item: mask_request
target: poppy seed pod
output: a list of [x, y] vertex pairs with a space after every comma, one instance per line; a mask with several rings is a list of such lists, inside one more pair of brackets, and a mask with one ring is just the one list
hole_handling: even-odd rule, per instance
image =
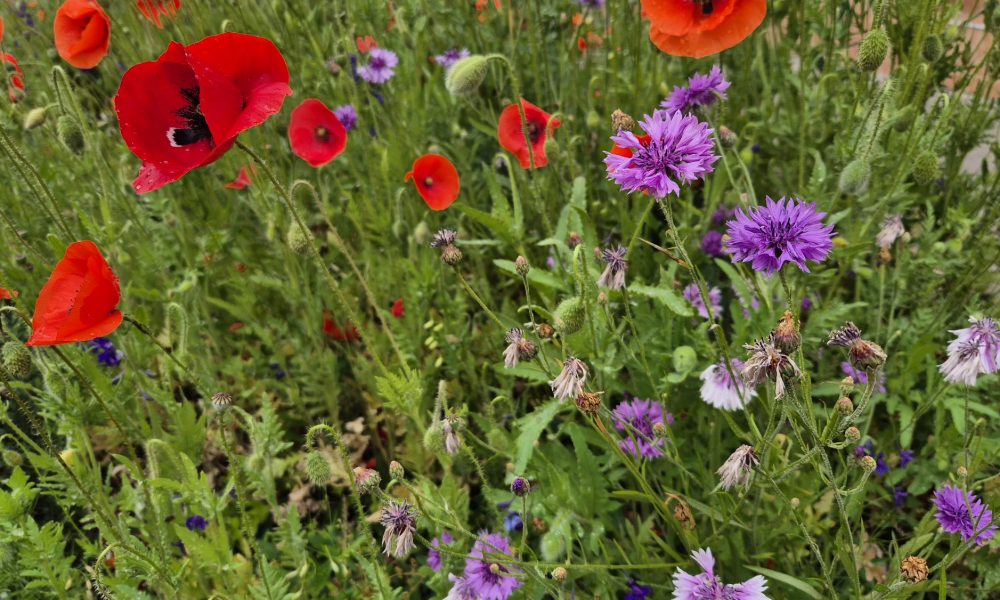
[[932, 63], [937, 61], [943, 54], [943, 45], [939, 36], [931, 34], [925, 38], [922, 47], [922, 57], [928, 62]]
[[25, 379], [30, 375], [32, 367], [32, 360], [30, 352], [26, 346], [19, 341], [9, 341], [2, 347], [2, 360], [3, 368], [13, 377], [19, 379]]
[[316, 451], [312, 451], [307, 454], [306, 463], [306, 472], [307, 476], [312, 483], [322, 486], [329, 483], [332, 475], [332, 471], [328, 461], [323, 455]]
[[914, 181], [921, 186], [927, 186], [940, 176], [940, 170], [938, 158], [931, 150], [926, 150], [917, 155], [912, 165], [911, 172]]
[[485, 79], [487, 72], [488, 58], [481, 55], [471, 55], [456, 62], [445, 74], [445, 85], [448, 92], [454, 96], [466, 95], [476, 91]]
[[230, 393], [224, 392], [217, 392], [210, 398], [214, 409], [221, 412], [226, 410], [231, 406], [233, 399]]
[[27, 131], [39, 127], [45, 122], [47, 114], [47, 107], [37, 107], [30, 110], [26, 115], [23, 122], [23, 129]]
[[85, 142], [82, 130], [76, 120], [67, 115], [62, 115], [57, 120], [56, 125], [57, 135], [60, 142], [65, 148], [77, 155], [82, 154], [85, 148]]
[[579, 297], [574, 297], [565, 300], [558, 305], [553, 314], [554, 325], [561, 335], [565, 336], [574, 334], [582, 328], [585, 318], [585, 308], [582, 301]]
[[838, 181], [838, 185], [840, 192], [846, 195], [861, 195], [867, 190], [871, 174], [871, 168], [869, 163], [864, 158], [857, 158], [848, 163], [841, 173]]
[[888, 52], [889, 46], [889, 41], [888, 36], [883, 29], [877, 28], [868, 33], [862, 41], [859, 48], [858, 61], [858, 66], [865, 71], [875, 71], [884, 61]]

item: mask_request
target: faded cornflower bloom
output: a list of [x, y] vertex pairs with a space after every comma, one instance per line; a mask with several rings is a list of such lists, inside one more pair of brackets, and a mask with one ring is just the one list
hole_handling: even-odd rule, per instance
[[535, 344], [524, 337], [524, 331], [518, 328], [513, 328], [507, 331], [505, 339], [508, 345], [504, 351], [504, 356], [505, 368], [510, 368], [514, 367], [522, 360], [531, 360], [537, 354], [537, 348]]
[[994, 320], [989, 317], [978, 319], [970, 317], [971, 327], [951, 331], [957, 337], [948, 344], [948, 359], [938, 367], [947, 381], [971, 386], [976, 384], [977, 377], [982, 374], [990, 374], [997, 371], [1000, 360], [1000, 330]]
[[787, 354], [792, 354], [798, 349], [801, 343], [801, 338], [794, 317], [790, 311], [786, 310], [780, 319], [774, 333], [774, 339], [777, 347]]
[[895, 242], [905, 231], [901, 215], [897, 214], [888, 217], [883, 221], [881, 229], [876, 236], [876, 244], [881, 249], [889, 249]]
[[879, 367], [885, 363], [886, 354], [879, 345], [861, 338], [861, 330], [852, 322], [847, 322], [844, 326], [830, 333], [827, 345], [848, 348], [848, 360], [854, 368], [868, 371]]
[[455, 244], [457, 237], [457, 231], [449, 229], [441, 229], [432, 238], [430, 243], [431, 247], [440, 249], [442, 261], [452, 266], [457, 265], [462, 259], [462, 254]]
[[774, 343], [773, 334], [769, 334], [767, 337], [757, 340], [750, 344], [743, 345], [749, 355], [742, 371], [743, 380], [751, 387], [757, 387], [766, 380], [773, 380], [775, 384], [775, 399], [781, 399], [785, 394], [785, 385], [782, 374], [800, 375], [800, 369], [791, 358], [779, 350]]
[[612, 114], [612, 129], [616, 132], [623, 130], [628, 131], [632, 130], [636, 125], [635, 119], [620, 109], [616, 109]]
[[588, 369], [582, 361], [570, 355], [565, 361], [561, 372], [556, 378], [550, 382], [554, 397], [561, 400], [574, 399], [584, 390], [584, 386], [588, 375]]
[[742, 379], [740, 374], [745, 365], [740, 359], [734, 358], [730, 360], [733, 376], [728, 370], [724, 360], [709, 366], [701, 373], [700, 378], [703, 382], [700, 391], [701, 399], [708, 404], [722, 410], [733, 411], [743, 408], [756, 395], [756, 391], [748, 387]]
[[928, 575], [928, 568], [926, 560], [920, 557], [914, 556], [908, 556], [901, 562], [900, 570], [904, 578], [911, 583], [918, 583], [927, 579]]
[[622, 290], [625, 286], [625, 275], [628, 269], [627, 250], [624, 246], [619, 245], [612, 249], [605, 249], [602, 256], [607, 265], [599, 279], [597, 285], [604, 288], [615, 290]]
[[729, 490], [738, 485], [749, 487], [749, 482], [752, 469], [759, 465], [759, 458], [752, 446], [744, 444], [731, 454], [721, 467], [717, 470], [723, 489]]
[[459, 451], [461, 442], [458, 432], [464, 424], [459, 417], [452, 416], [441, 421], [441, 428], [444, 435], [444, 449], [450, 455], [454, 455]]
[[385, 528], [382, 541], [384, 554], [394, 556], [398, 558], [406, 556], [414, 546], [413, 538], [416, 528], [417, 511], [404, 500], [400, 502], [392, 501], [382, 507], [380, 522]]

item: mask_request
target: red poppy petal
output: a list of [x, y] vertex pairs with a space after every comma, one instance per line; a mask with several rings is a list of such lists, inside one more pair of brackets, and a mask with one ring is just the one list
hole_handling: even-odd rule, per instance
[[289, 141], [294, 153], [314, 167], [320, 167], [330, 162], [345, 149], [347, 141], [347, 131], [333, 112], [317, 99], [306, 99], [292, 113], [288, 131]]
[[5, 288], [0, 288], [0, 299], [9, 300], [13, 299], [19, 296], [19, 292], [9, 290]]
[[727, 8], [729, 12], [723, 12], [697, 24], [683, 35], [672, 35], [665, 27], [663, 20], [651, 20], [650, 39], [661, 51], [674, 56], [701, 58], [716, 54], [737, 45], [756, 30], [764, 20], [767, 11], [766, 0], [733, 0]]
[[106, 56], [110, 44], [111, 26], [110, 19], [95, 0], [68, 0], [61, 5], [56, 14], [53, 27], [56, 48], [60, 56], [75, 68], [94, 68]]
[[189, 172], [195, 169], [215, 162], [235, 144], [235, 138], [211, 151], [202, 162], [195, 164], [188, 164], [180, 169], [173, 169], [170, 163], [143, 162], [137, 177], [132, 183], [134, 190], [139, 194], [148, 193], [180, 179]]
[[[527, 169], [531, 168], [532, 163], [525, 138], [517, 105], [511, 104], [502, 111], [498, 126], [498, 136], [501, 146], [516, 156], [522, 168]], [[525, 115], [530, 132], [532, 129], [536, 132], [531, 145], [534, 155], [534, 165], [536, 169], [547, 165], [547, 157], [544, 150], [544, 146], [546, 138], [546, 128], [550, 119], [550, 115], [538, 107], [527, 101], [522, 99]], [[558, 120], [553, 120], [550, 128], [555, 129], [561, 124]]]
[[460, 178], [457, 170], [451, 162], [443, 156], [432, 154], [422, 156], [415, 161], [411, 173], [418, 192], [432, 210], [439, 211], [447, 208], [458, 198], [460, 191]]
[[241, 168], [237, 177], [232, 181], [224, 185], [226, 189], [243, 189], [252, 184], [247, 168]]
[[4, 32], [5, 26], [2, 16], [0, 16], [0, 42], [2, 42], [4, 36]]

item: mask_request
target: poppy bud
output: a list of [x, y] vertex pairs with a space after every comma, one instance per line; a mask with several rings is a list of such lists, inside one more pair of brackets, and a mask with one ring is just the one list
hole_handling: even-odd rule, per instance
[[928, 575], [928, 569], [926, 560], [916, 556], [909, 556], [902, 561], [900, 568], [901, 573], [906, 580], [911, 583], [918, 583], [927, 579]]
[[846, 195], [862, 195], [867, 189], [871, 174], [871, 168], [867, 160], [861, 158], [857, 158], [846, 165], [840, 175], [838, 183], [840, 192]]
[[329, 483], [332, 475], [332, 471], [328, 461], [323, 455], [316, 451], [312, 451], [307, 454], [306, 463], [306, 472], [307, 476], [312, 483], [322, 486]]
[[738, 141], [738, 137], [736, 133], [727, 127], [723, 126], [720, 126], [718, 132], [719, 141], [723, 148], [729, 149], [734, 147]]
[[856, 427], [853, 426], [848, 428], [845, 432], [845, 438], [848, 442], [852, 442], [857, 441], [860, 437], [860, 430]]
[[789, 502], [790, 504], [793, 509], [797, 509], [800, 505], [801, 501], [798, 497], [792, 497]]
[[389, 473], [393, 480], [401, 481], [405, 479], [405, 471], [403, 467], [399, 462], [394, 460], [390, 462], [389, 469]]
[[214, 409], [220, 412], [227, 410], [232, 403], [233, 399], [230, 393], [223, 392], [217, 392], [210, 399]]
[[417, 244], [422, 245], [429, 243], [432, 235], [426, 222], [421, 221], [413, 228], [413, 239]]
[[583, 303], [579, 297], [574, 297], [565, 300], [558, 305], [553, 314], [554, 327], [564, 336], [571, 335], [579, 331], [583, 327], [585, 316], [585, 309]]
[[4, 450], [2, 453], [2, 460], [8, 467], [15, 468], [21, 466], [24, 460], [23, 456], [18, 452], [11, 450]]
[[557, 141], [552, 137], [548, 137], [545, 142], [543, 147], [546, 156], [550, 161], [557, 160], [559, 156], [560, 147]]
[[472, 93], [481, 85], [485, 78], [487, 73], [488, 59], [481, 55], [472, 55], [457, 61], [445, 74], [445, 84], [447, 91], [455, 97]]
[[522, 277], [526, 277], [530, 270], [530, 265], [525, 257], [519, 254], [515, 261], [515, 269], [518, 275]]
[[869, 473], [873, 471], [877, 467], [877, 463], [874, 457], [868, 456], [864, 456], [861, 461], [861, 465], [864, 470]]
[[85, 143], [82, 131], [78, 123], [71, 117], [67, 115], [62, 115], [57, 119], [56, 126], [58, 138], [64, 147], [74, 153], [79, 155], [85, 150]]
[[513, 494], [518, 497], [524, 497], [530, 492], [530, 483], [523, 477], [517, 476], [512, 482], [510, 488]]
[[897, 132], [903, 132], [908, 131], [916, 116], [916, 110], [911, 104], [905, 107], [894, 117], [892, 125]]
[[636, 123], [633, 117], [632, 117], [620, 109], [616, 109], [612, 114], [611, 118], [612, 120], [612, 128], [615, 133], [619, 131], [630, 131], [636, 127]]
[[601, 124], [601, 117], [596, 111], [592, 110], [587, 113], [586, 119], [586, 126], [590, 129], [595, 130], [599, 128]]
[[424, 444], [425, 448], [433, 453], [439, 454], [444, 451], [444, 432], [440, 425], [436, 423], [427, 430], [424, 436]]
[[312, 234], [310, 231], [304, 230], [296, 223], [292, 223], [287, 233], [286, 238], [287, 243], [290, 249], [297, 254], [305, 254], [308, 249], [310, 240]]
[[3, 368], [13, 377], [19, 379], [25, 379], [30, 375], [32, 367], [32, 360], [30, 352], [26, 346], [19, 341], [9, 341], [2, 347], [2, 360]]
[[932, 63], [937, 61], [943, 54], [943, 45], [939, 36], [931, 34], [925, 38], [922, 47], [922, 57], [928, 62]]
[[885, 31], [881, 28], [877, 28], [868, 33], [862, 41], [859, 48], [858, 63], [859, 67], [865, 71], [875, 71], [882, 64], [886, 57], [889, 47], [889, 40]]
[[925, 186], [930, 184], [940, 176], [940, 171], [938, 158], [934, 153], [929, 150], [925, 150], [916, 156], [911, 169], [911, 175], [916, 183], [921, 186]]
[[786, 310], [779, 321], [774, 333], [774, 337], [775, 345], [786, 354], [792, 354], [798, 349], [801, 343], [801, 338], [793, 316], [791, 312]]
[[576, 403], [579, 410], [586, 414], [597, 414], [601, 407], [601, 393], [588, 392], [584, 391], [579, 394], [576, 398]]
[[845, 416], [849, 415], [854, 409], [853, 403], [849, 397], [843, 396], [838, 399], [836, 405], [836, 409], [840, 415]]
[[24, 130], [31, 130], [41, 125], [45, 122], [47, 114], [47, 107], [38, 107], [30, 110], [26, 115], [23, 122], [23, 126]]

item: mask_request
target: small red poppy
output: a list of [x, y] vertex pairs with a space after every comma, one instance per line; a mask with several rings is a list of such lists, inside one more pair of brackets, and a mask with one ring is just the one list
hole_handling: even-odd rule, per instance
[[30, 346], [43, 346], [85, 341], [110, 334], [121, 324], [124, 315], [116, 309], [121, 297], [118, 279], [94, 243], [90, 241], [82, 241], [71, 244], [39, 294], [32, 320], [32, 334], [26, 344]]
[[122, 135], [130, 150], [144, 162], [132, 185], [137, 193], [144, 194], [179, 179], [192, 170], [215, 161], [231, 148], [240, 133], [262, 123], [280, 110], [286, 96], [291, 94], [288, 68], [280, 52], [271, 41], [260, 37], [236, 33], [224, 33], [208, 37], [187, 47], [172, 41], [166, 51], [155, 61], [136, 64], [125, 73], [114, 101]]
[[404, 300], [403, 298], [399, 298], [392, 304], [391, 311], [392, 316], [398, 319], [403, 317], [405, 313]]
[[136, 5], [143, 16], [158, 28], [163, 28], [163, 23], [161, 16], [169, 20], [173, 18], [179, 9], [181, 4], [180, 0], [137, 0]]
[[458, 172], [452, 163], [446, 158], [440, 155], [432, 154], [424, 154], [413, 163], [412, 170], [405, 175], [404, 182], [413, 179], [418, 192], [432, 210], [439, 211], [447, 208], [458, 198], [460, 191], [460, 180]]
[[[533, 167], [521, 123], [520, 112], [515, 104], [511, 104], [502, 111], [498, 125], [498, 138], [502, 147], [515, 155], [518, 159], [522, 168], [529, 169]], [[534, 156], [534, 168], [540, 168], [546, 166], [548, 162], [544, 147], [550, 120], [552, 131], [561, 125], [559, 119], [552, 119], [550, 114], [522, 98], [527, 124], [526, 128]]]
[[294, 153], [314, 167], [320, 167], [330, 162], [345, 150], [347, 139], [347, 131], [335, 114], [318, 99], [306, 99], [292, 113], [288, 131], [289, 141]]
[[360, 335], [356, 327], [349, 322], [345, 323], [343, 328], [339, 327], [334, 321], [331, 314], [327, 311], [323, 312], [323, 329], [325, 334], [329, 337], [337, 341], [346, 342], [352, 342], [360, 339]]
[[356, 38], [356, 43], [359, 53], [366, 54], [373, 48], [377, 48], [378, 46], [377, 42], [373, 36], [369, 35], [364, 37], [358, 36]]
[[[11, 53], [0, 53], [0, 69], [4, 70], [9, 102], [15, 103], [19, 101], [24, 94], [25, 87], [24, 78], [24, 74], [16, 58]], [[14, 71], [6, 76], [8, 70], [7, 65]]]
[[247, 166], [246, 167], [241, 168], [237, 177], [232, 181], [225, 184], [225, 188], [230, 189], [244, 189], [252, 183]]
[[111, 21], [96, 0], [66, 0], [57, 10], [54, 22], [54, 34], [57, 53], [74, 68], [89, 69], [98, 65], [108, 53], [111, 36]]
[[19, 296], [19, 293], [16, 291], [12, 291], [5, 288], [0, 287], [0, 300], [11, 300]]

